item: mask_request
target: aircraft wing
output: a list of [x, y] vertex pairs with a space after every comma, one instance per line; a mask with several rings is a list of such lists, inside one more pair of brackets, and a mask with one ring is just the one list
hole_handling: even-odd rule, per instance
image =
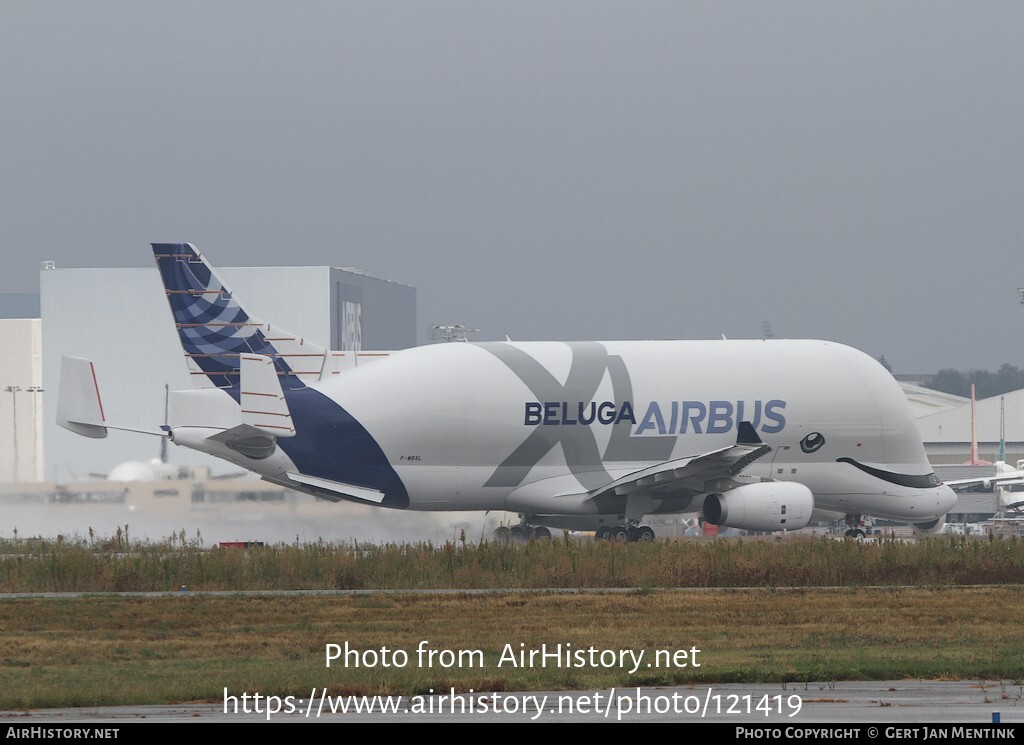
[[590, 493], [590, 499], [608, 495], [622, 496], [641, 492], [655, 498], [675, 497], [684, 494], [693, 495], [716, 490], [715, 483], [733, 478], [750, 464], [770, 452], [771, 447], [763, 443], [749, 422], [741, 422], [736, 444], [697, 455], [658, 464], [624, 476]]
[[1024, 470], [1015, 470], [1017, 469], [994, 473], [988, 476], [949, 480], [942, 483], [956, 491], [961, 491], [977, 486], [983, 486], [986, 488], [998, 486], [1005, 486], [1024, 483]]
[[1020, 496], [1018, 491], [1003, 489], [1024, 484], [1024, 470], [1007, 468], [1002, 462], [997, 462], [995, 474], [982, 477], [975, 477], [945, 481], [945, 485], [958, 492], [968, 490], [977, 487], [982, 487], [986, 490], [993, 489], [999, 491], [1001, 504], [1010, 512], [1019, 512], [1024, 509], [1024, 500], [1012, 501], [1012, 497], [1007, 495]]
[[762, 442], [749, 422], [741, 422], [736, 443], [701, 454], [664, 462], [626, 474], [592, 491], [580, 491], [576, 476], [568, 474], [530, 483], [514, 491], [506, 500], [506, 510], [540, 514], [593, 514], [595, 501], [605, 513], [621, 512], [626, 496], [640, 497], [637, 509], [642, 511], [646, 502], [655, 499], [681, 499], [727, 488], [722, 482], [732, 479], [751, 463], [770, 452], [772, 448]]

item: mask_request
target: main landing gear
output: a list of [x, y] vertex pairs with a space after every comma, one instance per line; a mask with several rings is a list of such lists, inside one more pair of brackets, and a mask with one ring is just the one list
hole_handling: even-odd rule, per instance
[[652, 542], [655, 538], [655, 533], [649, 526], [617, 526], [613, 527], [603, 526], [598, 528], [595, 534], [595, 540], [608, 540], [620, 543], [635, 542]]
[[539, 541], [544, 540], [551, 541], [551, 534], [549, 529], [543, 526], [531, 526], [524, 523], [510, 527], [506, 526], [501, 526], [496, 529], [493, 534], [495, 540], [503, 544], [516, 543], [528, 543], [531, 539]]
[[[493, 535], [494, 540], [504, 544], [517, 543], [525, 544], [532, 540], [541, 541], [551, 541], [551, 530], [544, 526], [533, 525], [524, 521], [514, 526], [501, 526], [494, 530]], [[608, 526], [602, 526], [597, 529], [594, 539], [612, 541], [619, 543], [650, 542], [655, 540], [655, 533], [652, 528], [635, 523], [630, 525]]]

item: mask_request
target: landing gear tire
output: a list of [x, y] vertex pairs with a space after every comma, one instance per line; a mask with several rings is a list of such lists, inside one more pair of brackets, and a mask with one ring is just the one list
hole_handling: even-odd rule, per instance
[[518, 525], [511, 528], [511, 538], [513, 542], [522, 544], [529, 542], [531, 530]]
[[595, 535], [595, 540], [601, 541], [610, 540], [611, 538], [611, 528], [605, 526], [601, 526], [596, 530]]
[[636, 530], [636, 536], [634, 540], [642, 543], [655, 541], [655, 534], [652, 528], [644, 526]]
[[611, 540], [617, 543], [626, 543], [630, 541], [630, 537], [626, 528], [622, 526], [611, 529]]
[[494, 530], [493, 534], [494, 540], [504, 545], [506, 545], [510, 543], [512, 539], [512, 534], [511, 529], [506, 526], [500, 526]]
[[551, 541], [551, 534], [549, 529], [543, 526], [541, 526], [534, 529], [533, 533], [533, 537], [538, 541]]

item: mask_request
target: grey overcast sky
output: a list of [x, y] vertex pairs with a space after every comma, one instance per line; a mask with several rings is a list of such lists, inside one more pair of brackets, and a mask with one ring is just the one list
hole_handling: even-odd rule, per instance
[[420, 336], [434, 323], [460, 321], [483, 329], [477, 339], [756, 338], [768, 319], [776, 336], [828, 338], [886, 357], [900, 373], [1024, 363], [1024, 310], [1015, 291], [1024, 279], [1024, 3], [1014, 2], [526, 2], [192, 2], [3, 0], [0, 4], [0, 220], [4, 258], [0, 292], [37, 291], [39, 262], [50, 258], [63, 267], [151, 266], [150, 241], [190, 241], [220, 265], [325, 264], [356, 267], [418, 287]]

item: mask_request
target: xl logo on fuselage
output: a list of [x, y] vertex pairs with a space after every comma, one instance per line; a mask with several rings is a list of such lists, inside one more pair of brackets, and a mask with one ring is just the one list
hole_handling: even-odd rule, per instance
[[[572, 364], [563, 385], [541, 363], [524, 351], [508, 343], [485, 343], [477, 345], [498, 358], [530, 389], [535, 399], [524, 404], [524, 424], [532, 427], [527, 437], [496, 469], [484, 486], [518, 486], [537, 463], [557, 444], [561, 444], [567, 465], [585, 489], [594, 490], [612, 481], [603, 463], [619, 461], [663, 461], [669, 459], [678, 435], [690, 432], [711, 433], [728, 432], [748, 413], [756, 414], [762, 432], [778, 432], [784, 425], [784, 401], [752, 402], [748, 410], [746, 402], [713, 401], [705, 402], [674, 401], [665, 403], [649, 402], [642, 417], [637, 419], [630, 375], [621, 356], [609, 354], [602, 344], [595, 342], [566, 343], [572, 353]], [[596, 401], [595, 397], [606, 372], [612, 384], [614, 401]], [[603, 455], [599, 450], [594, 430], [596, 426], [611, 427], [611, 434]]]

